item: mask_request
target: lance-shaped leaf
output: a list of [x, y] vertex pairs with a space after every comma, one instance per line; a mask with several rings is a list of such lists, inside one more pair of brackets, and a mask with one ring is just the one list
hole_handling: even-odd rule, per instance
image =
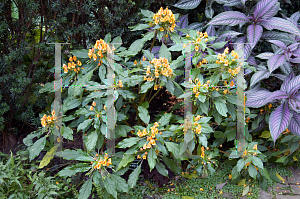
[[280, 3], [278, 2], [276, 3], [275, 4], [275, 5], [270, 8], [271, 9], [267, 11], [261, 18], [264, 19], [269, 19], [275, 16], [278, 12], [280, 8]]
[[289, 83], [287, 87], [287, 90], [290, 96], [292, 96], [296, 94], [300, 88], [300, 75], [299, 75], [295, 77], [289, 82]]
[[280, 90], [278, 90], [270, 94], [266, 97], [266, 100], [268, 103], [273, 101], [276, 100], [284, 99], [288, 98], [288, 97], [287, 93], [284, 92]]
[[257, 57], [261, 59], [270, 59], [270, 57], [271, 57], [275, 54], [270, 52], [264, 52], [266, 53], [262, 53], [256, 56]]
[[249, 56], [248, 60], [247, 58], [247, 63], [251, 64], [249, 65], [257, 66], [257, 64], [255, 58], [251, 56]]
[[254, 48], [257, 43], [260, 39], [262, 35], [263, 31], [263, 27], [259, 25], [255, 24], [251, 24], [253, 25], [249, 25], [247, 29], [247, 38], [249, 43], [253, 43], [251, 44], [251, 48]]
[[268, 40], [268, 42], [272, 43], [285, 50], [287, 50], [287, 47], [285, 43], [281, 41], [275, 40]]
[[195, 9], [201, 2], [201, 0], [181, 0], [174, 5], [172, 6], [182, 9]]
[[[175, 22], [176, 25], [175, 30], [179, 29], [177, 28], [183, 29], [188, 27], [188, 14], [186, 15], [180, 16], [178, 19], [179, 22]], [[181, 36], [183, 35], [183, 32], [178, 31], [178, 35]]]
[[228, 11], [219, 14], [212, 19], [207, 25], [226, 25], [233, 26], [237, 25], [241, 23], [245, 23], [250, 21], [249, 20], [246, 15], [240, 12], [236, 11]]
[[297, 58], [293, 59], [288, 60], [292, 63], [300, 63], [300, 58]]
[[278, 0], [263, 0], [259, 2], [256, 5], [253, 13], [255, 18], [257, 19], [259, 18], [263, 18], [264, 15], [274, 6], [277, 1]]
[[296, 26], [297, 24], [297, 23], [300, 17], [300, 12], [298, 11], [296, 12], [295, 13], [291, 15], [290, 20], [292, 20]]
[[267, 101], [266, 100], [266, 96], [268, 96], [272, 93], [270, 91], [266, 90], [258, 90], [260, 91], [249, 93], [247, 96], [246, 107], [258, 108], [263, 106], [267, 104], [269, 102]]
[[292, 52], [293, 55], [299, 57], [300, 55], [300, 48], [295, 50]]
[[215, 36], [216, 36], [216, 31], [213, 25], [209, 25], [206, 30], [207, 34], [212, 37]]
[[229, 30], [226, 31], [222, 32], [219, 36], [216, 41], [217, 42], [220, 40], [228, 37], [233, 38], [241, 34], [243, 34], [235, 31]]
[[297, 27], [292, 23], [287, 20], [277, 17], [272, 17], [271, 19], [261, 22], [257, 23], [265, 27], [266, 29], [271, 30], [275, 29], [290, 33], [295, 35], [299, 35], [300, 37], [300, 31], [298, 27]]
[[278, 74], [272, 74], [269, 76], [272, 76], [276, 77], [281, 80], [284, 81], [284, 80], [287, 76], [288, 75]]
[[[203, 24], [203, 22], [199, 23], [201, 22], [195, 22], [191, 24], [186, 28], [189, 30], [191, 30], [202, 31], [204, 27]], [[186, 35], [185, 33], [184, 35]]]
[[284, 81], [280, 89], [281, 90], [285, 92], [286, 93], [288, 93], [288, 86], [290, 82], [295, 76], [293, 72], [291, 72], [284, 80]]
[[261, 39], [268, 40], [279, 40], [285, 43], [285, 44], [289, 44], [294, 42], [293, 38], [289, 35], [291, 34], [281, 32], [273, 31], [265, 31], [267, 32], [263, 32]]
[[287, 128], [293, 115], [293, 114], [289, 109], [287, 103], [283, 103], [279, 106], [271, 113], [269, 121], [269, 126], [271, 135], [275, 143], [280, 134]]
[[300, 113], [300, 101], [297, 100], [293, 98], [291, 98], [288, 100], [289, 108], [294, 111], [298, 114]]
[[269, 78], [270, 74], [270, 71], [266, 70], [261, 70], [263, 71], [258, 71], [251, 77], [250, 86], [251, 87], [263, 79], [265, 79]]
[[89, 161], [93, 161], [95, 160], [86, 153], [87, 152], [80, 150], [82, 149], [77, 149], [77, 151], [73, 150], [65, 149], [67, 150], [57, 152], [56, 155], [60, 157], [63, 157], [64, 159], [71, 160], [88, 161], [91, 162]]
[[292, 69], [290, 64], [288, 63], [290, 62], [284, 62], [280, 67], [280, 68], [285, 75], [287, 75], [291, 73]]
[[291, 132], [295, 135], [300, 136], [300, 114], [298, 114], [294, 112], [293, 115], [293, 117], [291, 119], [290, 124], [288, 128], [290, 131]]
[[285, 56], [286, 55], [273, 55], [268, 61], [267, 63], [269, 70], [271, 73], [275, 70], [286, 61]]
[[298, 43], [294, 43], [290, 45], [287, 47], [291, 50], [289, 51], [293, 51], [294, 53], [294, 51], [299, 52], [295, 50], [297, 49], [300, 50], [300, 49], [298, 49], [298, 48], [300, 44]]
[[92, 178], [88, 178], [90, 179], [86, 181], [82, 186], [79, 192], [79, 194], [78, 198], [87, 199], [88, 199], [91, 193], [92, 189]]

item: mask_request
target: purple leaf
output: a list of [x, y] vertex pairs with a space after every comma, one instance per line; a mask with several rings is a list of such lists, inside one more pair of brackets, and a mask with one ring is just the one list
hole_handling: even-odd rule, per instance
[[254, 74], [252, 75], [250, 83], [250, 87], [251, 87], [263, 79], [269, 78], [270, 74], [270, 71], [266, 70], [261, 70], [263, 71], [258, 71]]
[[266, 97], [266, 99], [267, 103], [271, 102], [275, 100], [285, 99], [288, 98], [288, 94], [286, 92], [279, 90], [272, 92], [270, 95]]
[[201, 22], [195, 22], [191, 24], [187, 27], [188, 30], [192, 30], [201, 31], [203, 30], [203, 25], [204, 27], [203, 22], [199, 23]]
[[222, 32], [217, 39], [219, 41], [221, 41], [221, 37], [223, 40], [223, 38], [227, 38], [228, 37], [233, 38], [241, 34], [243, 34], [235, 31], [228, 30], [223, 32]]
[[291, 119], [290, 124], [288, 128], [290, 131], [291, 132], [295, 135], [300, 136], [300, 114], [294, 113], [293, 112], [293, 117]]
[[216, 32], [214, 26], [213, 25], [209, 25], [206, 30], [206, 31], [208, 35], [209, 36], [214, 37], [212, 36], [216, 36]]
[[288, 60], [292, 63], [300, 63], [300, 58], [297, 58], [293, 59]]
[[300, 88], [300, 75], [297, 76], [293, 78], [293, 79], [289, 81], [289, 83], [287, 87], [287, 90], [290, 96], [296, 95], [294, 94], [297, 93]]
[[286, 44], [293, 43], [294, 41], [290, 36], [290, 34], [281, 32], [273, 31], [265, 31], [267, 32], [263, 32], [261, 39], [270, 40], [279, 40], [285, 42]]
[[268, 102], [266, 100], [266, 96], [268, 96], [272, 93], [270, 91], [266, 90], [257, 90], [259, 91], [249, 93], [247, 96], [246, 107], [253, 108], [258, 108], [263, 106], [267, 104]]
[[266, 12], [261, 18], [264, 19], [268, 19], [274, 17], [278, 12], [280, 8], [280, 5], [278, 1], [274, 6], [270, 7], [272, 8]]
[[297, 100], [293, 98], [292, 98], [288, 100], [289, 106], [289, 108], [297, 113], [300, 113], [300, 102]]
[[266, 29], [271, 30], [275, 29], [279, 30], [293, 34], [298, 35], [300, 36], [300, 32], [299, 28], [289, 21], [278, 17], [272, 17], [272, 18], [266, 21], [256, 23], [265, 27]]
[[263, 18], [264, 15], [274, 6], [277, 1], [278, 0], [262, 0], [256, 4], [255, 8], [253, 13], [255, 18], [257, 19], [259, 18]]
[[299, 25], [297, 23], [300, 17], [300, 12], [298, 11], [296, 12], [295, 13], [291, 15], [290, 19], [295, 26]]
[[280, 70], [281, 69], [283, 73], [287, 75], [291, 73], [292, 69], [289, 63], [288, 62], [284, 62], [283, 65], [280, 66]]
[[172, 6], [182, 9], [195, 9], [201, 2], [201, 0], [181, 0]]
[[291, 72], [284, 80], [282, 85], [280, 89], [281, 90], [285, 92], [286, 93], [288, 93], [288, 85], [292, 78], [293, 79], [295, 77], [293, 72]]
[[284, 81], [284, 79], [288, 76], [281, 74], [273, 74], [269, 75], [272, 76], [276, 77], [281, 80]]
[[253, 49], [261, 37], [263, 32], [263, 27], [259, 25], [251, 24], [253, 25], [249, 25], [247, 29], [247, 38], [249, 43], [253, 43], [251, 45], [252, 50]]
[[269, 40], [267, 41], [276, 45], [285, 50], [287, 50], [287, 46], [285, 45], [286, 44], [281, 41], [277, 40]]
[[257, 57], [261, 59], [268, 59], [274, 55], [274, 53], [268, 52], [264, 52], [266, 53], [262, 53], [256, 56]]
[[285, 59], [285, 55], [274, 55], [268, 60], [267, 64], [269, 69], [271, 73], [275, 70], [286, 61]]
[[271, 135], [275, 143], [280, 134], [287, 128], [293, 115], [293, 114], [289, 109], [287, 103], [283, 103], [279, 106], [271, 113], [269, 121], [269, 126]]
[[232, 8], [228, 6], [223, 6], [224, 10], [227, 11], [232, 11]]
[[250, 56], [247, 60], [247, 61], [250, 65], [257, 66], [256, 61], [254, 57]]
[[[175, 23], [177, 27], [175, 27], [175, 30], [179, 29], [177, 28], [183, 29], [188, 27], [188, 14], [186, 15], [181, 16], [177, 19], [180, 21]], [[178, 35], [181, 36], [182, 36], [183, 33], [179, 31], [178, 30]]]
[[300, 56], [300, 48], [295, 50], [292, 52], [292, 55], [296, 56]]
[[[287, 47], [291, 50], [289, 51], [294, 51], [298, 48], [300, 44], [298, 43], [294, 43], [290, 45]], [[299, 50], [300, 50], [300, 49], [299, 48]]]
[[241, 23], [245, 23], [250, 21], [249, 20], [246, 15], [240, 12], [236, 11], [228, 11], [219, 14], [212, 19], [207, 25], [226, 25], [233, 26], [237, 25]]

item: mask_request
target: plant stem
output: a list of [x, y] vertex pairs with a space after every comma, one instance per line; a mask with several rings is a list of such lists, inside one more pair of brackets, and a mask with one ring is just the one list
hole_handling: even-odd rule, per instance
[[150, 54], [152, 49], [154, 47], [154, 43], [156, 39], [158, 31], [157, 29], [155, 32], [155, 34], [150, 48]]
[[152, 97], [149, 101], [149, 105], [152, 100], [158, 93], [162, 88], [162, 86]]

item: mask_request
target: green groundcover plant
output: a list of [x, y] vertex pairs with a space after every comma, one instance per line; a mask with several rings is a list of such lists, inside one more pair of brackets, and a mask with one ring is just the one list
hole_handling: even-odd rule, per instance
[[[164, 176], [168, 176], [166, 165], [176, 174], [181, 174], [181, 160], [189, 161], [188, 168], [194, 168], [194, 173], [187, 176], [200, 175], [206, 176], [214, 173], [222, 153], [227, 154], [227, 158], [232, 158], [232, 154], [242, 149], [235, 150], [234, 145], [225, 152], [219, 149], [224, 143], [234, 140], [236, 136], [236, 93], [234, 77], [240, 72], [242, 65], [238, 62], [239, 53], [224, 47], [228, 41], [208, 44], [217, 38], [195, 30], [177, 29], [187, 35], [179, 36], [175, 30], [178, 14], [173, 14], [171, 10], [162, 8], [156, 13], [146, 10], [142, 10], [144, 24], [139, 24], [132, 27], [132, 31], [151, 28], [141, 39], [135, 40], [128, 49], [121, 46], [121, 37], [111, 38], [110, 34], [106, 35], [104, 39], [97, 40], [93, 48], [72, 51], [68, 63], [63, 59], [63, 85], [76, 85], [107, 85], [106, 68], [108, 64], [108, 53], [114, 51], [115, 81], [113, 93], [116, 102], [115, 119], [116, 123], [115, 130], [115, 138], [122, 138], [115, 147], [121, 150], [110, 158], [104, 149], [107, 141], [106, 132], [107, 97], [108, 93], [105, 89], [84, 88], [79, 87], [64, 89], [62, 94], [65, 98], [63, 102], [62, 137], [69, 140], [73, 140], [73, 128], [77, 128], [77, 133], [82, 131], [85, 150], [65, 150], [56, 152], [57, 148], [54, 144], [54, 125], [57, 118], [56, 114], [53, 110], [50, 116], [44, 115], [41, 120], [42, 128], [28, 135], [23, 141], [28, 148], [30, 161], [39, 155], [43, 149], [48, 149], [38, 168], [43, 168], [48, 165], [52, 158], [56, 155], [67, 160], [76, 160], [82, 162], [66, 167], [57, 174], [62, 177], [70, 177], [81, 172], [86, 173], [86, 180], [80, 189], [78, 198], [88, 198], [91, 193], [93, 184], [97, 189], [97, 193], [104, 198], [117, 198], [118, 193], [126, 192], [136, 186], [141, 169], [141, 163], [146, 160], [151, 170], [155, 169]], [[255, 142], [248, 130], [248, 122], [245, 122], [245, 137], [249, 142], [246, 149], [240, 157], [232, 171], [231, 176], [232, 180], [240, 180], [246, 176], [259, 180], [261, 187], [267, 189], [266, 183], [270, 176], [262, 163], [268, 160], [262, 152], [266, 147], [261, 146], [263, 142]], [[192, 89], [192, 123], [179, 116], [164, 112], [151, 119], [148, 109], [153, 99], [164, 86], [176, 98], [184, 98], [188, 96], [181, 87]], [[191, 80], [180, 85], [173, 79], [184, 72], [178, 68], [184, 66], [185, 52], [193, 52]], [[121, 177], [129, 169], [130, 165], [135, 159], [140, 160], [138, 166], [131, 173], [127, 181]], [[130, 126], [126, 121], [130, 112], [136, 112], [137, 125]], [[158, 59], [151, 51], [156, 38], [161, 42]], [[53, 81], [47, 84], [39, 92], [53, 92]], [[150, 50], [143, 50], [144, 43], [153, 40]], [[216, 123], [225, 131], [215, 131], [211, 126]], [[168, 48], [165, 44], [167, 38], [171, 39], [175, 44]], [[246, 107], [246, 117], [256, 118]], [[174, 51], [181, 52], [180, 56], [174, 58], [170, 52]], [[245, 67], [256, 72], [256, 68], [245, 63]], [[223, 53], [216, 54], [214, 50], [223, 48]], [[130, 131], [134, 135], [130, 137], [126, 136]], [[178, 104], [173, 110], [182, 106]], [[212, 143], [207, 140], [215, 138]], [[139, 61], [133, 59], [140, 56]], [[64, 123], [72, 121], [68, 126]], [[33, 138], [38, 138], [33, 144]], [[115, 43], [112, 47], [108, 43]], [[216, 86], [228, 86], [222, 88]]]

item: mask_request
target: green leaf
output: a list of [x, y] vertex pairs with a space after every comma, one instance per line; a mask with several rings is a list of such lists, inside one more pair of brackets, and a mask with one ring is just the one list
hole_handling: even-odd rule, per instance
[[157, 143], [156, 141], [156, 144], [158, 148], [159, 151], [163, 153], [164, 156], [167, 156], [168, 154], [168, 153], [165, 147], [161, 142], [162, 141], [158, 141]]
[[207, 69], [214, 68], [218, 68], [222, 65], [218, 64], [206, 64], [205, 67], [209, 68]]
[[150, 116], [147, 109], [141, 106], [138, 106], [138, 108], [139, 114], [138, 114], [140, 118], [144, 123], [149, 124], [150, 118]]
[[127, 125], [117, 125], [115, 129], [115, 132], [119, 135], [123, 137], [126, 137], [128, 132], [132, 131], [130, 130], [134, 130], [134, 129]]
[[65, 103], [63, 103], [63, 112], [65, 113], [69, 110], [73, 109], [79, 106], [80, 104], [81, 106], [81, 102], [77, 99], [74, 99], [70, 101], [68, 100], [67, 99]]
[[176, 174], [180, 174], [181, 170], [179, 165], [178, 167], [178, 165], [175, 161], [171, 159], [166, 157], [167, 156], [163, 156], [162, 158], [166, 165], [168, 165], [168, 166], [170, 169], [171, 170]]
[[131, 31], [143, 30], [150, 27], [150, 25], [148, 24], [139, 24], [136, 26], [132, 26], [128, 28], [133, 28]]
[[243, 192], [242, 197], [248, 194], [249, 190], [249, 186], [248, 186], [244, 187], [244, 188]]
[[200, 143], [205, 147], [207, 147], [208, 141], [207, 142], [207, 137], [205, 135], [201, 134], [199, 136], [199, 143]]
[[136, 184], [140, 173], [141, 173], [141, 165], [139, 165], [129, 176], [128, 180], [128, 184], [129, 188], [131, 188], [135, 187]]
[[58, 173], [59, 176], [64, 177], [70, 177], [76, 174], [77, 173], [81, 172], [85, 172], [89, 170], [90, 168], [91, 170], [91, 165], [80, 163], [75, 165], [69, 166], [63, 169], [59, 172]]
[[45, 136], [41, 138], [36, 141], [29, 149], [29, 155], [30, 161], [40, 154], [40, 152], [44, 149], [46, 142], [46, 138]]
[[110, 43], [111, 41], [111, 34], [110, 33], [106, 34], [105, 38], [104, 39], [104, 40], [106, 43]]
[[158, 122], [160, 122], [159, 125], [160, 126], [164, 126], [168, 124], [169, 123], [172, 116], [172, 113], [165, 113], [167, 114], [163, 114], [163, 115], [159, 120]]
[[99, 77], [104, 84], [105, 80], [104, 82], [105, 77], [106, 73], [107, 73], [106, 68], [103, 63], [102, 65], [100, 65], [98, 73]]
[[225, 117], [227, 117], [227, 114], [226, 114], [228, 111], [226, 106], [227, 105], [219, 101], [215, 101], [215, 105], [217, 110], [220, 114], [221, 115]]
[[260, 137], [263, 138], [270, 138], [271, 136], [270, 131], [263, 131]]
[[80, 150], [82, 149], [73, 150], [65, 149], [67, 150], [57, 152], [56, 155], [60, 157], [64, 157], [62, 158], [69, 160], [73, 160], [86, 161], [88, 162], [93, 161], [95, 160], [86, 153], [87, 152]]
[[[77, 134], [80, 130], [85, 130], [83, 129], [87, 130], [85, 129], [91, 124], [94, 119], [88, 119], [84, 121], [85, 122], [80, 123], [77, 129]], [[84, 132], [86, 131], [84, 131], [82, 131]]]
[[254, 165], [258, 167], [259, 168], [263, 169], [263, 163], [260, 158], [259, 158], [255, 156], [254, 156], [252, 161]]
[[236, 129], [230, 129], [225, 131], [225, 136], [227, 137], [227, 141], [231, 141], [235, 139], [236, 137]]
[[93, 131], [88, 135], [87, 135], [85, 140], [84, 143], [86, 147], [87, 151], [90, 151], [94, 149], [96, 145], [98, 138], [98, 134], [96, 130], [94, 131]]
[[128, 163], [129, 163], [135, 160], [135, 155], [133, 154], [125, 154], [118, 166], [118, 169], [116, 170], [120, 170], [122, 167], [126, 167]]
[[284, 156], [280, 157], [277, 161], [276, 159], [276, 162], [283, 163], [285, 162], [288, 156]]
[[168, 177], [168, 171], [162, 163], [158, 162], [157, 161], [155, 168], [156, 166], [157, 171], [161, 174], [167, 177]]
[[112, 180], [115, 184], [117, 189], [122, 192], [127, 193], [129, 189], [127, 182], [121, 177], [117, 175], [113, 174], [111, 174], [111, 178]]
[[79, 194], [78, 198], [87, 199], [88, 199], [89, 195], [90, 196], [92, 189], [92, 178], [89, 178], [82, 186], [80, 190], [79, 189]]
[[182, 51], [183, 49], [183, 44], [179, 43], [176, 43], [176, 44], [172, 46], [167, 50], [172, 51]]
[[166, 87], [169, 92], [173, 95], [174, 95], [174, 88], [175, 90], [173, 82], [170, 80], [169, 80], [165, 83], [166, 85]]
[[[121, 36], [117, 36], [119, 37], [115, 37], [112, 42], [116, 50], [117, 49], [122, 45], [121, 42], [122, 44], [122, 40]], [[121, 44], [116, 44], [119, 43]], [[115, 64], [117, 64], [116, 62]]]
[[245, 164], [245, 160], [244, 159], [240, 159], [237, 163], [237, 171], [239, 172], [244, 168]]
[[130, 147], [137, 143], [140, 139], [139, 137], [132, 137], [130, 138], [126, 138], [117, 144], [119, 145], [115, 146], [118, 148], [125, 148]]
[[89, 50], [85, 49], [80, 49], [82, 50], [73, 50], [69, 52], [72, 54], [72, 55], [77, 57], [78, 58], [82, 58], [87, 59], [90, 57], [88, 56]]
[[151, 54], [149, 50], [142, 50], [144, 54], [144, 55], [148, 60], [152, 61], [154, 57], [154, 55], [152, 53]]
[[40, 168], [38, 169], [43, 168], [48, 165], [53, 158], [54, 157], [54, 153], [56, 152], [58, 145], [53, 146], [50, 150], [50, 151], [47, 152], [40, 163], [39, 167]]
[[227, 43], [229, 41], [224, 41], [226, 42], [219, 42], [211, 44], [210, 46], [216, 49], [220, 49], [224, 47]]
[[166, 145], [168, 150], [175, 155], [177, 155], [179, 152], [179, 145], [175, 143], [171, 142], [165, 142]]
[[143, 84], [142, 84], [141, 88], [140, 93], [146, 93], [148, 90], [149, 89], [154, 85], [154, 82], [152, 81], [148, 81], [146, 82]]
[[211, 86], [217, 86], [220, 79], [220, 76], [219, 71], [215, 71], [213, 75], [211, 76], [210, 80]]
[[151, 18], [153, 18], [154, 14], [152, 11], [146, 10], [141, 9], [141, 13], [146, 17]]
[[163, 58], [166, 58], [170, 64], [171, 60], [171, 53], [170, 52], [164, 43], [162, 43], [162, 45], [159, 51], [159, 56]]
[[62, 136], [67, 139], [69, 140], [73, 140], [73, 130], [72, 129], [68, 127], [62, 126]]
[[115, 197], [113, 198], [117, 198], [117, 194], [116, 185], [112, 180], [111, 178], [107, 176], [103, 184], [104, 184], [104, 186], [108, 193], [112, 195], [113, 196]]
[[155, 150], [154, 148], [153, 150], [152, 146], [148, 154], [148, 162], [150, 169], [150, 173], [151, 171], [155, 166], [156, 161], [157, 157]]
[[248, 169], [249, 174], [252, 178], [256, 179], [257, 173], [258, 173], [254, 166], [251, 164], [249, 166], [249, 171]]

